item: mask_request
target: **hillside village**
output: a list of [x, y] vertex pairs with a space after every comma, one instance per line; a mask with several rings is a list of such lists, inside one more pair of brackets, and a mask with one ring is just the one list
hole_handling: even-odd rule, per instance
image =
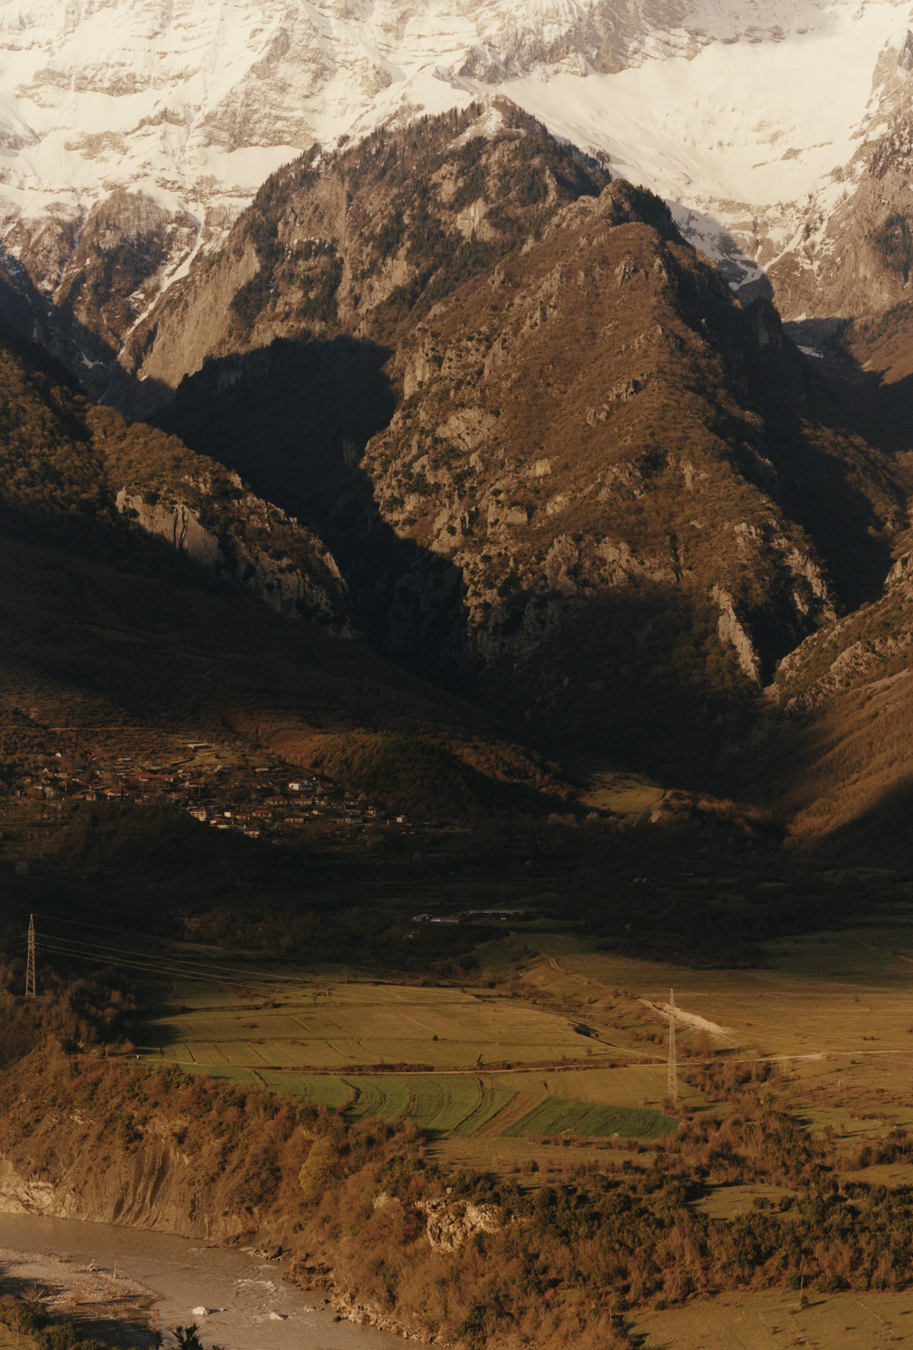
[[238, 832], [255, 839], [267, 837], [279, 842], [284, 835], [320, 822], [328, 829], [343, 827], [353, 829], [379, 823], [409, 824], [404, 814], [391, 818], [383, 807], [353, 796], [323, 773], [297, 774], [291, 766], [274, 762], [260, 764], [227, 762], [216, 759], [198, 760], [196, 752], [211, 750], [204, 742], [188, 745], [191, 756], [186, 762], [168, 765], [152, 764], [140, 756], [97, 753], [69, 760], [61, 751], [51, 755], [24, 755], [8, 761], [0, 770], [0, 795], [61, 806], [66, 802], [133, 802], [141, 805], [163, 801], [186, 811], [195, 820], [216, 829]]

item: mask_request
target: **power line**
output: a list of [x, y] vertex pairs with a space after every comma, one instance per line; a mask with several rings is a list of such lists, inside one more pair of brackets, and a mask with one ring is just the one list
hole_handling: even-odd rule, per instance
[[221, 968], [228, 973], [214, 973], [198, 968], [188, 968], [166, 957], [144, 956], [140, 954], [118, 952], [115, 948], [84, 948], [79, 949], [50, 940], [44, 939], [42, 943], [43, 950], [49, 951], [76, 959], [141, 971], [150, 974], [162, 974], [172, 978], [177, 976], [190, 980], [198, 980], [224, 984], [228, 982], [258, 984], [268, 988], [274, 985], [281, 979], [288, 986], [293, 977], [248, 976], [247, 972]]
[[[126, 957], [135, 957], [142, 961], [158, 961], [188, 968], [183, 972], [192, 976], [197, 970], [202, 974], [221, 971], [233, 977], [275, 983], [279, 982], [300, 983], [301, 977], [199, 961], [195, 961], [189, 958], [160, 956], [99, 943], [84, 943], [79, 940], [48, 934], [40, 934], [46, 942], [54, 942], [71, 947], [73, 956], [91, 952], [106, 952], [120, 960]], [[115, 928], [103, 931], [118, 932]]]
[[126, 935], [137, 938], [144, 938], [154, 941], [160, 941], [167, 940], [160, 934], [155, 935], [94, 924], [83, 921], [37, 913], [35, 917], [55, 923], [59, 923], [71, 927], [89, 928], [98, 931]]
[[[89, 928], [98, 931], [111, 933], [121, 936], [136, 938], [146, 938], [151, 941], [160, 942], [172, 940], [158, 935], [138, 933], [133, 931], [92, 924], [81, 921], [73, 921], [52, 916], [39, 914], [35, 917], [71, 927]], [[265, 979], [296, 981], [301, 977], [284, 975], [261, 971], [244, 971], [245, 975], [260, 976]], [[175, 957], [170, 959], [181, 961], [187, 964], [199, 964], [202, 969], [213, 970], [237, 971], [236, 967], [214, 965], [208, 962], [193, 963], [190, 958]], [[85, 944], [119, 952], [121, 948], [104, 948], [102, 944]], [[61, 937], [56, 940], [67, 942], [75, 942], [79, 940]], [[136, 955], [146, 955], [139, 953], [132, 953]]]
[[[178, 980], [185, 980], [193, 984], [216, 984], [223, 988], [227, 984], [241, 984], [241, 980], [231, 980], [225, 975], [190, 975], [185, 971], [175, 971], [155, 965], [143, 965], [136, 961], [119, 961], [118, 970], [140, 979], [144, 976], [151, 980], [170, 980], [174, 984]], [[114, 964], [110, 956], [93, 956], [89, 953], [80, 953], [80, 960], [110, 968]], [[67, 949], [44, 945], [42, 949], [63, 956], [74, 956]], [[269, 985], [259, 984], [263, 991], [269, 990]]]
[[[169, 967], [146, 964], [136, 960], [127, 959], [116, 962], [123, 969], [132, 970], [149, 975], [156, 975], [174, 979], [178, 977], [198, 982], [207, 982], [221, 984], [228, 982], [228, 977], [185, 971]], [[43, 950], [72, 957], [77, 957], [81, 960], [110, 966], [115, 964], [110, 955], [98, 955], [88, 952], [74, 952], [70, 949], [43, 942]], [[237, 977], [237, 982], [241, 983], [242, 977]]]

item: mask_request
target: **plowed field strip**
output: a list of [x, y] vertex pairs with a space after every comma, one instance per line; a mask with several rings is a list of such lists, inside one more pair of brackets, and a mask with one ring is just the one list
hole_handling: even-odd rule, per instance
[[545, 1095], [544, 1091], [543, 1094], [519, 1093], [500, 1111], [483, 1124], [474, 1134], [473, 1138], [496, 1137], [520, 1120], [542, 1101]]

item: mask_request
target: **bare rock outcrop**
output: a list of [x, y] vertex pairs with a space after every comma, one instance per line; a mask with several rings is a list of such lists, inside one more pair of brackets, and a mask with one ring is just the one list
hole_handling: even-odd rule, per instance
[[247, 493], [239, 492], [235, 506], [236, 528], [218, 533], [204, 524], [201, 515], [213, 516], [206, 483], [189, 479], [184, 485], [195, 506], [172, 491], [162, 494], [121, 488], [116, 496], [116, 507], [147, 532], [165, 539], [174, 549], [222, 579], [238, 585], [280, 614], [332, 627], [341, 636], [352, 637], [354, 632], [348, 614], [346, 587], [333, 557], [315, 539], [278, 509]]
[[436, 1250], [451, 1252], [458, 1250], [478, 1232], [493, 1233], [500, 1230], [501, 1225], [497, 1207], [493, 1205], [443, 1199], [422, 1201], [419, 1206], [426, 1217], [426, 1230], [429, 1241]]

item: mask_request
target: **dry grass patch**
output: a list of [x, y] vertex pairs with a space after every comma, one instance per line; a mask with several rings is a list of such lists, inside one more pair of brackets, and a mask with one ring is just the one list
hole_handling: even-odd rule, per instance
[[829, 1350], [878, 1350], [889, 1345], [913, 1345], [913, 1313], [908, 1295], [867, 1292], [863, 1294], [843, 1293], [824, 1296], [810, 1291], [806, 1308], [799, 1307], [799, 1294], [779, 1291], [767, 1293], [728, 1293], [680, 1307], [644, 1312], [631, 1318], [634, 1332], [646, 1337], [646, 1344], [667, 1350], [719, 1350], [723, 1347], [739, 1347], [743, 1350], [772, 1350], [776, 1347], [803, 1346]]
[[584, 786], [578, 793], [578, 800], [583, 807], [623, 815], [640, 815], [653, 809], [661, 802], [665, 794], [664, 789], [643, 775], [627, 773], [608, 766], [586, 762], [579, 764], [578, 769], [584, 780]]
[[711, 1187], [705, 1195], [695, 1202], [695, 1206], [713, 1220], [729, 1220], [749, 1213], [761, 1207], [756, 1201], [776, 1206], [780, 1198], [794, 1194], [789, 1188], [758, 1182], [754, 1183]]

